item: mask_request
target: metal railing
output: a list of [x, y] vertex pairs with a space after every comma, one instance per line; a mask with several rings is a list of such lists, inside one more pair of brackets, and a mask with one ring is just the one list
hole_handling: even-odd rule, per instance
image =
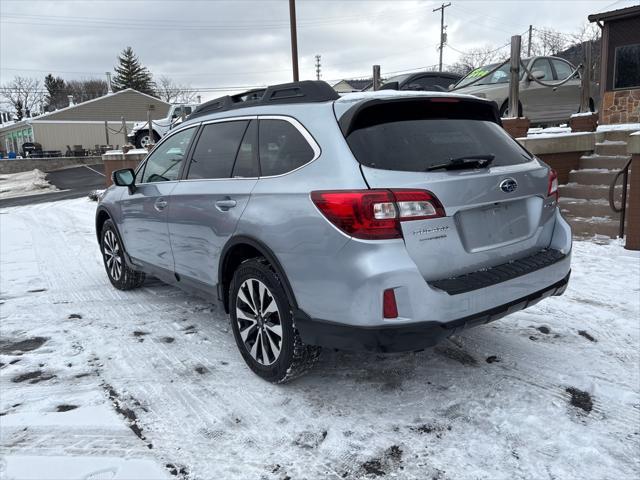
[[[631, 157], [619, 172], [617, 172], [610, 185], [609, 192], [609, 204], [611, 209], [616, 213], [620, 213], [619, 238], [623, 238], [625, 229], [625, 220], [627, 197], [627, 190], [629, 170], [632, 161]], [[619, 208], [615, 203], [615, 191], [618, 181], [621, 176], [623, 177], [622, 192], [621, 205]]]

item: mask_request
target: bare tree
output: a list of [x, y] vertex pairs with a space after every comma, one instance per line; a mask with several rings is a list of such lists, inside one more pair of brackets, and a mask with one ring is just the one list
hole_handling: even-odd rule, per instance
[[72, 95], [76, 103], [82, 102], [100, 97], [107, 94], [108, 88], [106, 81], [101, 79], [85, 79], [81, 80], [73, 80], [65, 82], [66, 95]]
[[156, 94], [160, 99], [169, 103], [190, 103], [195, 100], [197, 92], [194, 91], [188, 86], [176, 84], [172, 79], [166, 76], [160, 76], [156, 84]]
[[40, 110], [42, 106], [44, 98], [44, 92], [38, 79], [20, 76], [16, 76], [12, 81], [0, 87], [0, 94], [17, 114], [22, 118], [20, 113], [24, 111], [24, 115], [30, 116]]
[[568, 45], [570, 43], [567, 36], [555, 30], [548, 28], [536, 28], [535, 31], [534, 40], [532, 43], [532, 54], [538, 56], [544, 56], [555, 55], [565, 49]]
[[479, 67], [488, 65], [500, 61], [505, 56], [501, 50], [491, 46], [485, 46], [471, 49], [461, 55], [458, 61], [449, 67], [450, 71], [464, 75]]

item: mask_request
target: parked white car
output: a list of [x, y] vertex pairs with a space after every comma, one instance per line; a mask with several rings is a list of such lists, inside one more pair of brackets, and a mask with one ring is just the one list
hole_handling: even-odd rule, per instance
[[130, 142], [139, 148], [146, 148], [149, 143], [156, 143], [168, 132], [176, 125], [180, 123], [183, 117], [187, 117], [199, 105], [195, 104], [176, 104], [171, 106], [169, 111], [167, 117], [157, 120], [152, 120], [153, 129], [150, 136], [148, 122], [136, 122], [128, 136]]

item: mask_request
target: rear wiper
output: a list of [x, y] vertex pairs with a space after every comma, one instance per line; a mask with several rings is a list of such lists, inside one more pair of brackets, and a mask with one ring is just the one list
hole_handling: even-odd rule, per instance
[[467, 155], [450, 159], [445, 163], [433, 165], [425, 169], [425, 171], [430, 171], [442, 169], [451, 170], [455, 169], [476, 168], [486, 168], [492, 163], [495, 158], [495, 154], [484, 154], [480, 155]]

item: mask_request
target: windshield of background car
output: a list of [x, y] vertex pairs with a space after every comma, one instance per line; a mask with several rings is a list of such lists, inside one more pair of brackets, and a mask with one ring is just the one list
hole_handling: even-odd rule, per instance
[[531, 161], [531, 156], [491, 118], [492, 112], [484, 105], [479, 105], [468, 102], [450, 103], [422, 102], [392, 102], [375, 105], [362, 111], [354, 121], [354, 128], [345, 138], [356, 159], [363, 165], [374, 168], [399, 171], [421, 172], [432, 166], [445, 163], [455, 158], [490, 154], [495, 156], [492, 166], [513, 165]]
[[463, 87], [470, 84], [476, 80], [478, 80], [473, 86], [481, 85], [508, 84], [509, 82], [509, 75], [510, 65], [508, 62], [490, 75], [486, 75], [499, 65], [499, 63], [489, 65], [480, 67], [473, 70], [466, 75], [456, 86], [458, 88]]
[[381, 81], [381, 85], [383, 85], [390, 82], [398, 82], [400, 85], [405, 80], [411, 76], [413, 74], [405, 74], [403, 75], [399, 75], [391, 77], [384, 79]]

